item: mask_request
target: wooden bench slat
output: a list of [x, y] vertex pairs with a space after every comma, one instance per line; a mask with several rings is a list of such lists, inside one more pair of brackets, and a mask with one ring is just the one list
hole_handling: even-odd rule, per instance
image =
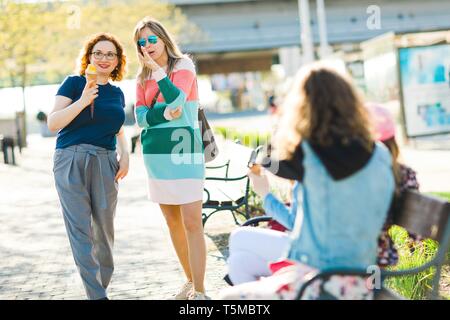
[[417, 192], [418, 191], [406, 190], [403, 194], [397, 205], [398, 210], [394, 215], [394, 223], [404, 228], [410, 232], [421, 236], [424, 238], [430, 238], [439, 242], [441, 241], [450, 215], [450, 203], [444, 200]]

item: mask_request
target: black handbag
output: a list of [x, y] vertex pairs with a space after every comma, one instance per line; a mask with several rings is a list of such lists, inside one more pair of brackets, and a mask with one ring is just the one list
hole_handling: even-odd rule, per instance
[[198, 114], [198, 118], [200, 130], [202, 135], [202, 140], [204, 152], [204, 158], [206, 163], [213, 161], [217, 157], [219, 152], [217, 144], [216, 144], [213, 132], [208, 122], [203, 109], [199, 106]]

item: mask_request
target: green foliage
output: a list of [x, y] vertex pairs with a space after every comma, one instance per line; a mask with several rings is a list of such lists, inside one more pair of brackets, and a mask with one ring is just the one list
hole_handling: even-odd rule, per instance
[[269, 144], [270, 140], [270, 133], [252, 132], [244, 132], [235, 128], [223, 127], [214, 127], [215, 133], [220, 135], [226, 139], [233, 141], [238, 140], [244, 145], [252, 148], [256, 148], [257, 146]]
[[39, 3], [20, 3], [13, 1], [2, 1], [0, 5], [2, 13], [0, 16], [0, 85], [19, 86], [25, 86], [31, 83], [30, 74], [38, 70], [38, 64], [44, 60], [48, 53], [48, 45], [53, 33], [51, 28], [59, 25], [58, 16], [52, 16], [49, 4]]
[[429, 194], [439, 197], [448, 201], [450, 201], [450, 192], [432, 192]]
[[[390, 270], [401, 270], [414, 268], [424, 264], [433, 258], [437, 250], [437, 242], [430, 240], [426, 240], [414, 243], [409, 239], [407, 231], [402, 228], [395, 226], [393, 226], [389, 232], [393, 240], [397, 247], [399, 254], [399, 263]], [[409, 299], [424, 299], [431, 288], [434, 270], [430, 269], [416, 275], [392, 278], [386, 280], [386, 285], [396, 291], [403, 296]]]
[[129, 1], [122, 0], [68, 1], [36, 2], [30, 3], [11, 1], [0, 1], [0, 72], [0, 87], [21, 86], [59, 82], [68, 74], [73, 73], [76, 68], [76, 61], [84, 43], [90, 35], [101, 32], [111, 33], [118, 37], [124, 47], [128, 63], [128, 77], [134, 77], [137, 71], [138, 65], [133, 37], [133, 31], [136, 24], [139, 20], [148, 15], [160, 20], [175, 37], [182, 39], [184, 43], [188, 42], [197, 37], [201, 34], [196, 27], [189, 23], [179, 8], [161, 1], [154, 0], [142, 1], [133, 0]]

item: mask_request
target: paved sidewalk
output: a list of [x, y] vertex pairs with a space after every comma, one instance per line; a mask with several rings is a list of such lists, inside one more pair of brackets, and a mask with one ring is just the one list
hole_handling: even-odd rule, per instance
[[[52, 169], [52, 161], [54, 138], [42, 138], [38, 136], [29, 136], [29, 146], [19, 158], [20, 165], [16, 167], [0, 164], [0, 299], [85, 299], [84, 291], [73, 260], [59, 207], [59, 203], [53, 182]], [[183, 283], [183, 274], [170, 241], [169, 233], [159, 208], [147, 200], [145, 171], [141, 157], [137, 155], [131, 155], [130, 174], [121, 182], [115, 224], [115, 270], [109, 290], [110, 299], [168, 299]], [[224, 212], [209, 220], [205, 228], [208, 254], [207, 259], [207, 271], [205, 285], [209, 295], [214, 298], [221, 288], [228, 286], [221, 278], [226, 274], [224, 251], [229, 232], [235, 227], [230, 215]]]
[[[73, 260], [59, 207], [59, 203], [53, 181], [52, 168], [52, 158], [55, 139], [33, 135], [28, 138], [29, 146], [19, 158], [19, 167], [8, 166], [0, 162], [0, 299], [85, 299], [84, 291]], [[131, 156], [130, 174], [121, 182], [115, 224], [115, 271], [109, 290], [111, 299], [167, 299], [183, 284], [183, 274], [171, 244], [168, 231], [158, 206], [149, 202], [146, 197], [146, 184], [145, 171], [141, 157], [137, 154]], [[207, 291], [214, 299], [220, 290], [228, 285], [222, 279], [226, 272], [227, 243], [229, 232], [235, 228], [231, 215], [222, 211], [208, 220], [205, 230], [208, 250], [206, 279], [205, 283]], [[405, 162], [417, 170], [423, 191], [450, 191], [450, 151], [402, 149]], [[221, 157], [243, 158], [243, 154], [236, 154], [226, 148], [221, 148]], [[231, 167], [230, 176], [237, 176], [236, 172]]]

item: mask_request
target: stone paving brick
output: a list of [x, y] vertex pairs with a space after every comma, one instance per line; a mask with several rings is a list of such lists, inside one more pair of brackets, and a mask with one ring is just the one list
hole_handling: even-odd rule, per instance
[[[9, 196], [1, 198], [0, 205], [0, 299], [19, 300], [51, 299], [74, 300], [85, 299], [84, 289], [73, 260], [62, 217], [52, 175], [52, 162], [54, 139], [30, 136], [28, 141], [29, 145], [18, 158], [19, 166], [7, 166], [0, 162], [0, 194]], [[109, 289], [110, 299], [169, 299], [184, 284], [184, 276], [171, 243], [167, 227], [158, 206], [149, 202], [146, 197], [147, 188], [142, 158], [138, 155], [132, 155], [129, 175], [120, 184], [119, 199], [115, 222], [115, 271]], [[222, 288], [228, 286], [222, 279], [226, 272], [226, 258], [217, 246], [220, 236], [229, 233], [234, 227], [234, 223], [229, 213], [223, 212], [212, 218], [207, 224], [205, 230], [208, 255], [205, 284], [208, 294], [214, 298]]]

